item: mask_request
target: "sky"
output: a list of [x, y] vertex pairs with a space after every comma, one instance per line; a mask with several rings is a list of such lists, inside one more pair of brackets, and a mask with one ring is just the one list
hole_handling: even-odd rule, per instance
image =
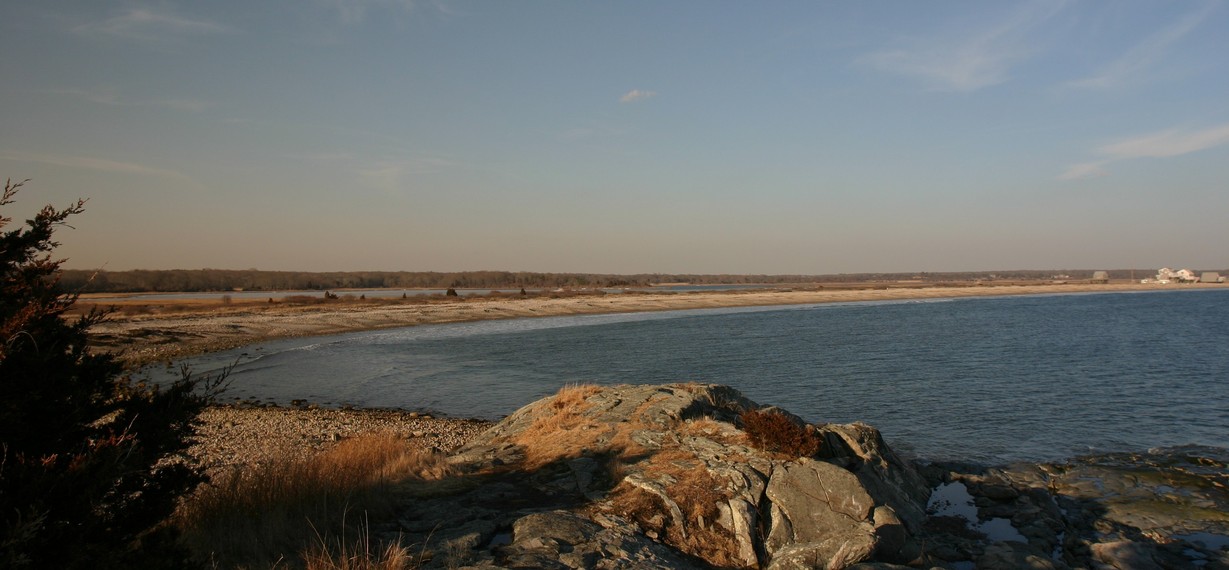
[[812, 274], [1082, 268], [1229, 268], [1229, 1], [860, 2], [307, 0], [127, 1], [0, 2], [0, 178], [31, 179], [5, 214], [24, 220], [41, 206], [88, 198], [86, 210], [57, 235], [69, 269], [212, 268], [314, 271], [436, 271], [491, 270], [606, 273]]

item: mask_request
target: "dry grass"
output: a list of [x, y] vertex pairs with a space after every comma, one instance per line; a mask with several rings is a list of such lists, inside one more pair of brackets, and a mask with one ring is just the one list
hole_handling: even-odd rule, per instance
[[419, 562], [404, 545], [393, 543], [388, 544], [382, 549], [372, 549], [373, 542], [365, 525], [359, 529], [359, 534], [353, 541], [347, 541], [345, 536], [338, 537], [331, 541], [321, 538], [301, 554], [305, 570], [404, 570], [417, 567]]
[[732, 533], [717, 522], [720, 515], [719, 505], [729, 502], [726, 486], [715, 477], [698, 458], [682, 449], [660, 450], [646, 461], [646, 472], [670, 482], [664, 486], [666, 495], [674, 501], [684, 520], [672, 520], [671, 509], [666, 508], [660, 497], [624, 482], [612, 492], [612, 503], [617, 513], [632, 520], [664, 542], [690, 555], [695, 556], [718, 568], [737, 568], [745, 565], [733, 555], [739, 550]]
[[678, 429], [678, 433], [688, 436], [705, 438], [719, 443], [731, 445], [743, 443], [742, 438], [735, 432], [727, 424], [707, 417], [684, 422]]
[[526, 429], [516, 436], [515, 442], [525, 450], [524, 468], [534, 469], [563, 458], [576, 457], [584, 450], [603, 451], [594, 449], [596, 443], [611, 432], [611, 427], [601, 425], [584, 415], [592, 406], [586, 399], [600, 391], [600, 387], [588, 384], [564, 386], [546, 405], [552, 413], [541, 415]]
[[394, 551], [344, 541], [346, 535], [367, 538], [365, 531], [354, 527], [354, 520], [378, 519], [391, 515], [395, 507], [396, 483], [405, 480], [437, 479], [451, 475], [451, 469], [441, 456], [412, 448], [394, 434], [369, 434], [340, 442], [332, 448], [306, 460], [279, 460], [234, 471], [216, 479], [184, 502], [173, 521], [183, 532], [186, 544], [204, 561], [223, 568], [266, 568], [300, 558], [323, 565], [324, 553], [333, 553], [337, 566], [314, 566], [318, 568], [367, 568], [348, 561], [356, 555], [379, 554], [366, 561], [396, 558]]
[[[738, 551], [733, 536], [716, 521], [720, 516], [719, 506], [728, 501], [725, 488], [695, 455], [671, 445], [650, 451], [634, 441], [633, 434], [644, 429], [660, 430], [661, 426], [644, 424], [641, 419], [645, 410], [654, 405], [654, 400], [645, 401], [638, 410], [629, 415], [632, 421], [600, 425], [587, 416], [593, 405], [588, 399], [601, 388], [586, 385], [565, 387], [551, 400], [543, 403], [544, 411], [535, 422], [517, 436], [516, 442], [525, 449], [525, 468], [533, 469], [561, 459], [578, 456], [585, 451], [606, 456], [611, 482], [622, 481], [624, 472], [631, 467], [623, 462], [635, 458], [640, 467], [654, 478], [668, 482], [664, 491], [678, 506], [683, 520], [675, 520], [659, 497], [624, 481], [616, 485], [609, 496], [616, 512], [636, 522], [661, 540], [718, 567], [738, 567], [742, 564], [732, 556]], [[683, 423], [678, 430], [683, 434], [721, 437], [727, 435], [728, 427], [710, 419], [699, 419]]]

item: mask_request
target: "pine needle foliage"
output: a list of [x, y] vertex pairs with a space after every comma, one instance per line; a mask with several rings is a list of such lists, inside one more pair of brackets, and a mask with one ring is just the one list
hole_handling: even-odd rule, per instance
[[[9, 229], [12, 218], [0, 215], [0, 568], [135, 568], [184, 567], [189, 564], [164, 522], [179, 498], [205, 479], [197, 467], [176, 458], [192, 442], [198, 414], [221, 387], [224, 377], [194, 378], [187, 374], [169, 386], [153, 387], [133, 382], [113, 356], [88, 350], [88, 330], [107, 316], [96, 309], [70, 322], [64, 314], [76, 301], [76, 295], [63, 293], [59, 281], [61, 260], [51, 256], [58, 243], [51, 238], [69, 217], [82, 213], [85, 202], [80, 200], [62, 209], [46, 205], [22, 227]], [[0, 207], [9, 206], [25, 182], [6, 181]]]

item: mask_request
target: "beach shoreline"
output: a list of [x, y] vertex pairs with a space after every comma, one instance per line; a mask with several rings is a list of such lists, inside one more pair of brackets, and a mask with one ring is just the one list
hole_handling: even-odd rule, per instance
[[[114, 352], [134, 366], [173, 361], [193, 356], [277, 339], [325, 335], [422, 325], [486, 320], [760, 306], [779, 306], [879, 301], [926, 300], [1000, 296], [1151, 291], [1187, 291], [1226, 288], [1224, 284], [1195, 284], [1173, 285], [1130, 283], [1095, 284], [1079, 283], [1046, 284], [978, 284], [935, 286], [868, 284], [862, 287], [735, 290], [718, 292], [591, 294], [535, 296], [473, 296], [434, 301], [356, 300], [301, 305], [276, 302], [145, 304], [140, 312], [120, 310], [92, 329], [94, 348]], [[87, 297], [79, 303], [89, 307]]]

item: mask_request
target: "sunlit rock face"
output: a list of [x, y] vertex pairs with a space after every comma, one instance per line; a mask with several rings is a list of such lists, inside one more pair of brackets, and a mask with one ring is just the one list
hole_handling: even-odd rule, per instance
[[[781, 433], [760, 434], [770, 445], [774, 437], [784, 443], [767, 450], [752, 445], [743, 428], [744, 413], [763, 408], [728, 387], [693, 383], [656, 386], [573, 387], [516, 411], [450, 458], [475, 483], [464, 492], [433, 498], [404, 513], [399, 531], [414, 533], [438, 553], [429, 564], [498, 567], [756, 567], [779, 568], [844, 567], [867, 561], [907, 563], [919, 560], [928, 489], [925, 480], [886, 446], [876, 429], [861, 424], [809, 426], [785, 410], [764, 409]], [[806, 440], [808, 456], [790, 453], [791, 438]]]
[[[427, 568], [890, 568], [894, 567], [1001, 568], [1229, 568], [1229, 476], [1222, 450], [1198, 448], [1086, 458], [1059, 464], [1025, 464], [1003, 467], [902, 461], [884, 442], [877, 429], [863, 424], [809, 425], [785, 410], [761, 407], [729, 387], [703, 384], [576, 386], [522, 408], [470, 442], [448, 459], [464, 475], [414, 490], [395, 527], [378, 530], [422, 550]], [[809, 417], [823, 417], [822, 410], [805, 410]]]

